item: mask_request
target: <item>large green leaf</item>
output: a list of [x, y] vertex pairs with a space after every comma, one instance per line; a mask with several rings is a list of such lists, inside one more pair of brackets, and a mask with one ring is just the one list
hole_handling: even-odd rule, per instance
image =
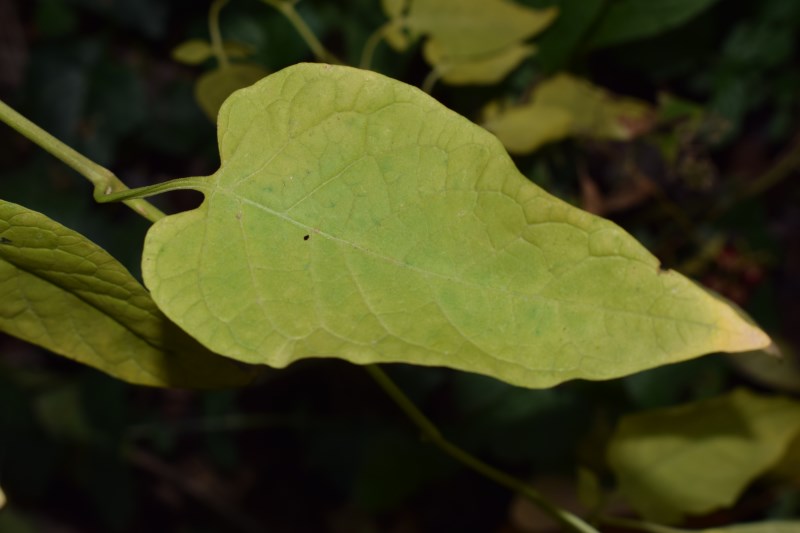
[[[540, 10], [531, 9], [507, 0], [409, 0], [408, 5], [403, 2], [383, 2], [385, 12], [395, 23], [388, 42], [396, 47], [403, 47], [407, 43], [396, 34], [401, 26], [406, 27], [413, 39], [425, 35], [427, 39], [424, 50], [426, 59], [442, 74], [443, 81], [455, 84], [491, 84], [500, 80], [535, 50], [532, 46], [524, 44], [525, 40], [539, 33], [552, 23], [558, 13], [556, 8]], [[402, 15], [407, 7], [408, 13]]]
[[608, 453], [609, 462], [617, 477], [620, 488], [632, 505], [646, 518], [666, 523], [679, 522], [683, 515], [706, 513], [718, 508], [732, 505], [750, 483], [779, 462], [800, 430], [800, 403], [786, 398], [755, 395], [745, 390], [738, 390], [728, 395], [683, 406], [630, 415], [621, 421], [610, 442]]
[[205, 388], [240, 385], [250, 381], [251, 374], [227, 359], [212, 354], [166, 319], [156, 307], [147, 292], [125, 268], [102, 249], [79, 234], [35, 212], [18, 205], [0, 200], [0, 330], [133, 383], [158, 386]]
[[620, 44], [635, 40], [653, 36], [681, 25], [711, 6], [719, 0], [615, 0], [610, 2], [607, 10], [599, 20], [589, 39], [589, 45], [596, 48]]
[[770, 339], [735, 310], [675, 272], [660, 270], [658, 260], [616, 225], [575, 208], [547, 194], [521, 175], [496, 138], [415, 88], [371, 72], [319, 64], [303, 64], [287, 68], [230, 97], [220, 111], [219, 132], [222, 168], [211, 177], [187, 178], [112, 197], [141, 196], [179, 188], [194, 188], [206, 194], [200, 208], [164, 218], [151, 227], [145, 242], [143, 274], [157, 304], [172, 319], [214, 351], [241, 360], [280, 367], [306, 357], [339, 357], [356, 363], [395, 362], [445, 366], [486, 374], [520, 385], [543, 388], [573, 378], [605, 379], [719, 350], [738, 351], [766, 345]]

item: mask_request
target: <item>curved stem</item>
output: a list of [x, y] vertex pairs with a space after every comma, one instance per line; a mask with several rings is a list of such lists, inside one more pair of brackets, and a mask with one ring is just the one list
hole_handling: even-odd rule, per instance
[[230, 64], [226, 53], [224, 49], [219, 22], [219, 16], [222, 9], [230, 0], [215, 0], [210, 7], [208, 18], [209, 30], [211, 38], [211, 44], [213, 52], [219, 63], [220, 68], [227, 68]]
[[431, 94], [434, 86], [443, 75], [442, 71], [435, 66], [429, 73], [424, 80], [421, 86], [421, 90], [427, 94]]
[[[100, 203], [105, 196], [117, 192], [125, 191], [129, 189], [111, 171], [89, 159], [50, 134], [17, 112], [0, 100], [0, 121], [4, 122], [21, 134], [57, 158], [90, 181], [94, 186], [94, 199]], [[152, 222], [164, 217], [164, 213], [148, 202], [141, 199], [130, 199], [123, 202], [138, 214]]]
[[209, 189], [208, 185], [205, 181], [207, 177], [187, 177], [183, 178], [178, 178], [167, 181], [133, 189], [127, 189], [117, 192], [107, 194], [95, 199], [100, 203], [105, 203], [122, 201], [124, 202], [141, 199], [163, 193], [178, 190], [185, 190], [206, 191]]
[[317, 38], [313, 32], [294, 8], [294, 2], [283, 0], [261, 0], [265, 3], [280, 11], [289, 21], [295, 28], [319, 61], [340, 65], [344, 63], [325, 48]]
[[491, 480], [523, 496], [535, 504], [543, 511], [560, 523], [569, 531], [581, 533], [598, 533], [597, 530], [577, 516], [565, 510], [554, 505], [538, 492], [522, 481], [508, 474], [489, 465], [447, 440], [431, 420], [426, 417], [391, 379], [385, 372], [376, 365], [366, 365], [365, 369], [378, 384], [392, 399], [431, 442], [453, 458]]
[[385, 24], [377, 28], [367, 39], [362, 50], [362, 54], [359, 66], [359, 68], [366, 70], [370, 69], [375, 50], [377, 46], [384, 37], [387, 30], [395, 21], [390, 21]]

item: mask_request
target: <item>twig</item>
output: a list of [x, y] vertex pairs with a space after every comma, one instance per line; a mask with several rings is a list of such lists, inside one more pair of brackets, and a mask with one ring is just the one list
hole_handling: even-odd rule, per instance
[[421, 90], [427, 94], [431, 94], [434, 86], [440, 80], [443, 75], [443, 73], [438, 67], [434, 67], [428, 74], [423, 81], [421, 86]]
[[[63, 162], [90, 181], [94, 186], [94, 199], [99, 202], [103, 196], [113, 193], [128, 190], [127, 186], [118, 179], [111, 171], [89, 159], [50, 134], [17, 112], [0, 100], [0, 121], [4, 122], [21, 134]], [[164, 213], [148, 202], [141, 199], [131, 199], [123, 202], [138, 214], [152, 222], [156, 221], [164, 217]]]
[[396, 21], [390, 21], [375, 30], [367, 39], [362, 50], [362, 54], [359, 66], [359, 68], [366, 70], [370, 69], [375, 50], [382, 39], [384, 39], [386, 32]]
[[598, 533], [598, 531], [579, 517], [551, 503], [541, 494], [525, 483], [485, 463], [449, 441], [443, 436], [439, 430], [413, 403], [385, 372], [376, 365], [366, 365], [365, 368], [370, 375], [432, 443], [456, 460], [495, 482], [510, 489], [531, 501], [547, 514], [563, 525], [567, 530], [579, 533]]
[[219, 63], [220, 68], [227, 68], [230, 63], [227, 55], [225, 51], [221, 35], [219, 20], [220, 10], [231, 0], [215, 0], [210, 7], [208, 18], [209, 30], [211, 38], [212, 50]]
[[319, 61], [340, 65], [344, 63], [325, 48], [299, 14], [294, 7], [294, 1], [282, 0], [261, 0], [265, 3], [280, 11], [289, 21], [295, 28]]

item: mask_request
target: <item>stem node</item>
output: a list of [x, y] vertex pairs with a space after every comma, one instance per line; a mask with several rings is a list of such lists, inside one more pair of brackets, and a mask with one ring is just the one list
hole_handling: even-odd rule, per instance
[[[94, 186], [93, 196], [99, 203], [101, 197], [109, 194], [114, 190], [127, 190], [126, 186], [109, 170], [86, 157], [50, 134], [23, 116], [0, 100], [0, 121], [4, 122], [21, 134], [89, 180]], [[166, 215], [147, 201], [140, 199], [134, 199], [123, 202], [136, 212], [153, 223]]]

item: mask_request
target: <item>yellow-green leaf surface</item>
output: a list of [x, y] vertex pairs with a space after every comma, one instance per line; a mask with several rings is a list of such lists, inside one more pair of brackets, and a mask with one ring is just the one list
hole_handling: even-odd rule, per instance
[[172, 50], [171, 55], [174, 60], [185, 64], [196, 65], [202, 63], [212, 57], [213, 53], [211, 45], [208, 41], [201, 39], [191, 39], [180, 44]]
[[166, 319], [156, 307], [147, 292], [126, 269], [102, 249], [85, 238], [40, 214], [15, 204], [0, 200], [0, 330], [64, 356], [94, 367], [126, 381], [143, 385], [202, 388], [241, 385], [251, 380], [250, 374], [229, 360], [212, 354]]
[[628, 140], [648, 129], [652, 123], [653, 111], [647, 104], [631, 98], [616, 97], [584, 80], [565, 74], [561, 74], [542, 82], [537, 86], [529, 103], [500, 111], [496, 105], [488, 107], [483, 125], [497, 136], [510, 152], [521, 154], [533, 152], [544, 144], [562, 139], [570, 135], [609, 140]]
[[774, 464], [767, 473], [765, 477], [771, 480], [779, 482], [783, 482], [787, 481], [796, 485], [800, 482], [800, 430], [795, 436], [791, 443], [787, 447], [785, 452], [778, 463]]
[[756, 478], [778, 463], [800, 430], [800, 403], [783, 397], [760, 396], [744, 390], [739, 390], [725, 396], [678, 407], [630, 415], [621, 421], [609, 445], [608, 460], [617, 477], [620, 489], [635, 509], [648, 519], [668, 523], [678, 522], [684, 515], [705, 513], [734, 504], [746, 487]]
[[445, 366], [489, 375], [520, 385], [543, 388], [572, 378], [605, 379], [719, 350], [738, 351], [768, 344], [769, 338], [732, 308], [675, 272], [660, 270], [658, 260], [615, 224], [577, 209], [547, 194], [520, 174], [496, 137], [413, 87], [371, 72], [320, 64], [292, 65], [231, 96], [221, 108], [218, 129], [222, 166], [212, 177], [180, 179], [127, 194], [141, 196], [179, 188], [199, 189], [206, 197], [200, 208], [161, 219], [147, 232], [142, 272], [156, 302], [167, 315], [212, 350], [237, 359], [280, 367], [305, 357], [339, 357], [356, 363], [395, 362]]
[[408, 7], [409, 0], [381, 0], [381, 4], [384, 11], [388, 17], [392, 19], [401, 18], [404, 14]]
[[256, 64], [242, 63], [244, 64], [233, 64], [207, 72], [198, 80], [195, 86], [195, 96], [201, 108], [211, 120], [216, 121], [219, 110], [223, 102], [235, 91], [251, 85], [268, 74], [268, 71], [261, 66]]
[[[455, 84], [481, 83], [485, 84], [494, 83], [506, 75], [533, 51], [532, 47], [523, 45], [524, 41], [539, 33], [552, 23], [558, 13], [556, 8], [535, 10], [507, 0], [409, 0], [405, 16], [401, 16], [407, 4], [403, 2], [383, 2], [385, 12], [389, 17], [405, 27], [414, 38], [427, 36], [425, 51], [426, 59], [440, 71], [444, 81]], [[402, 46], [403, 40], [398, 38], [395, 24], [389, 41], [394, 47]]]
[[527, 57], [533, 54], [535, 50], [534, 46], [520, 43], [509, 46], [497, 53], [481, 57], [472, 58], [466, 62], [462, 58], [449, 56], [446, 51], [441, 48], [437, 41], [429, 40], [423, 50], [426, 60], [437, 67], [443, 81], [455, 85], [477, 83], [491, 84], [499, 82], [512, 70]]
[[384, 27], [382, 31], [383, 37], [391, 47], [398, 51], [405, 51], [411, 43], [405, 26], [404, 15], [408, 7], [409, 0], [381, 0], [382, 7], [384, 12], [390, 20]]

